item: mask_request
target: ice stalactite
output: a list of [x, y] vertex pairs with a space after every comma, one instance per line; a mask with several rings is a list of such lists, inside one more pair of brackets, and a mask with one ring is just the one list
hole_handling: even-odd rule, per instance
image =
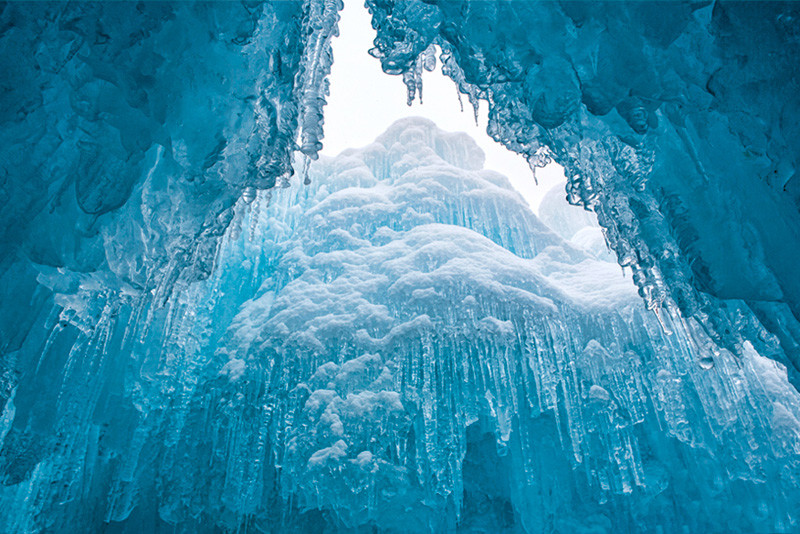
[[[798, 497], [797, 463], [800, 434], [800, 401], [777, 360], [781, 345], [762, 328], [739, 357], [715, 345], [694, 320], [671, 312], [663, 317], [674, 333], [666, 335], [604, 250], [598, 227], [551, 194], [542, 212], [563, 232], [556, 235], [533, 214], [503, 176], [482, 168], [481, 152], [465, 134], [447, 134], [421, 118], [398, 122], [371, 145], [312, 163], [310, 186], [273, 190], [270, 204], [261, 192], [239, 201], [210, 278], [180, 287], [161, 309], [152, 300], [132, 298], [107, 306], [93, 292], [103, 280], [43, 270], [38, 281], [51, 289], [63, 311], [57, 316], [42, 297], [38, 321], [13, 356], [20, 378], [0, 418], [2, 481], [3, 531], [112, 529], [119, 532], [306, 531], [351, 532], [362, 527], [387, 532], [596, 530], [602, 532], [664, 528], [669, 530], [790, 531], [796, 527], [792, 506]], [[94, 328], [78, 329], [72, 315], [92, 312]], [[714, 368], [702, 368], [696, 362], [716, 350]]]
[[[744, 344], [721, 300], [742, 299], [764, 323], [772, 323], [764, 306], [783, 316], [778, 322], [797, 323], [800, 290], [794, 267], [800, 259], [800, 225], [797, 168], [798, 81], [791, 75], [800, 55], [794, 23], [800, 14], [793, 2], [676, 2], [660, 5], [631, 2], [423, 2], [399, 0], [368, 3], [377, 33], [374, 52], [388, 74], [413, 73], [414, 60], [430, 45], [442, 47], [444, 71], [471, 100], [484, 99], [489, 103], [489, 134], [509, 148], [533, 160], [545, 147], [567, 172], [566, 192], [570, 202], [595, 212], [621, 265], [630, 269], [648, 307], [654, 310], [675, 305], [685, 314], [697, 318], [712, 335], [737, 352]], [[792, 363], [800, 357], [784, 327], [776, 327]]]
[[315, 0], [308, 3], [308, 11], [306, 18], [308, 41], [301, 64], [301, 72], [302, 81], [299, 86], [301, 94], [299, 99], [301, 111], [300, 152], [315, 160], [322, 147], [323, 127], [323, 107], [326, 103], [325, 98], [329, 93], [327, 80], [333, 60], [331, 41], [338, 33], [339, 12], [343, 7], [342, 0]]

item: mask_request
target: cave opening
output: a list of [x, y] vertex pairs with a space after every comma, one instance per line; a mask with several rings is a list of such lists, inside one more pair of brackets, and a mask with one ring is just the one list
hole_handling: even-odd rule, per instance
[[433, 71], [424, 70], [422, 74], [422, 97], [407, 105], [407, 89], [401, 76], [388, 76], [381, 70], [380, 63], [368, 54], [377, 33], [372, 29], [369, 11], [361, 2], [351, 0], [344, 3], [339, 24], [340, 35], [331, 42], [334, 60], [329, 78], [330, 91], [325, 108], [325, 138], [321, 154], [333, 156], [348, 148], [359, 148], [372, 142], [394, 122], [405, 117], [418, 116], [430, 119], [445, 131], [461, 131], [471, 135], [486, 156], [485, 167], [505, 174], [535, 212], [544, 195], [556, 184], [565, 180], [562, 169], [555, 163], [536, 170], [536, 181], [531, 177], [532, 171], [523, 157], [505, 148], [487, 134], [488, 107], [485, 101], [478, 102], [479, 109], [475, 111], [466, 96], [460, 94], [454, 82], [441, 72], [441, 64], [437, 61]]
[[239, 2], [0, 2], [0, 358], [0, 532], [370, 532], [794, 532], [800, 527], [795, 508], [800, 499], [800, 377], [798, 162], [798, 4], [792, 2], [403, 0], [350, 0], [243, 1]]

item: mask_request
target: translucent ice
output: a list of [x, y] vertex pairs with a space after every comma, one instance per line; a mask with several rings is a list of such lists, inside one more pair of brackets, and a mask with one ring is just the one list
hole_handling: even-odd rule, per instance
[[[588, 241], [573, 237], [597, 229], [592, 220], [574, 220], [570, 243], [539, 222], [503, 176], [482, 168], [482, 153], [466, 135], [443, 133], [425, 119], [399, 121], [372, 145], [312, 164], [310, 185], [259, 193], [238, 203], [210, 278], [176, 290], [164, 308], [133, 288], [110, 296], [104, 279], [39, 267], [38, 316], [8, 360], [18, 377], [1, 417], [3, 531], [211, 532], [221, 530], [341, 532], [369, 529], [385, 532], [501, 532], [663, 530], [788, 531], [795, 529], [800, 451], [800, 401], [782, 366], [758, 353], [776, 356], [775, 344], [746, 345], [740, 357], [715, 346], [694, 320], [664, 312], [671, 336], [643, 306], [632, 283]], [[555, 220], [572, 208], [553, 195], [542, 209]]]
[[783, 325], [800, 318], [800, 281], [796, 267], [800, 262], [800, 179], [798, 175], [800, 104], [796, 67], [800, 61], [800, 5], [795, 2], [729, 2], [725, 1], [617, 2], [490, 1], [468, 2], [401, 0], [367, 0], [377, 32], [374, 53], [387, 73], [413, 74], [424, 50], [433, 45], [441, 47], [443, 70], [471, 100], [486, 99], [489, 103], [489, 134], [509, 148], [534, 160], [544, 146], [565, 169], [569, 201], [594, 211], [620, 264], [629, 268], [649, 309], [676, 305], [733, 350], [741, 353], [744, 339], [721, 299], [743, 299], [775, 333], [795, 366], [800, 359], [797, 346]]
[[292, 153], [297, 146], [313, 158], [320, 146], [325, 80], [331, 63], [330, 40], [336, 32], [340, 0], [308, 0], [304, 2], [9, 2], [1, 7], [0, 63], [2, 94], [0, 141], [1, 176], [0, 261], [8, 263], [21, 253], [36, 263], [77, 272], [103, 271], [142, 291], [155, 290], [165, 298], [177, 279], [190, 280], [209, 276], [217, 240], [230, 222], [233, 205], [242, 192], [269, 188], [292, 173]]
[[403, 76], [410, 100], [422, 97], [421, 74], [439, 62], [476, 111], [480, 98], [490, 102], [489, 133], [537, 167], [553, 158], [566, 168], [566, 189], [549, 193], [537, 218], [501, 175], [483, 168], [483, 155], [468, 136], [442, 132], [427, 120], [401, 120], [369, 146], [317, 160], [339, 0], [247, 2], [4, 3], [0, 7], [0, 501], [1, 532], [788, 532], [798, 531], [800, 456], [798, 217], [798, 6], [780, 2], [475, 2], [371, 0], [377, 56], [386, 72]]

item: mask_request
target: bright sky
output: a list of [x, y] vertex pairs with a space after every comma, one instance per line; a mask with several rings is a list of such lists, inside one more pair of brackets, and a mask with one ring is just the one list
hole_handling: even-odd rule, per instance
[[406, 105], [406, 88], [400, 76], [388, 76], [381, 70], [380, 62], [368, 54], [375, 36], [369, 13], [361, 0], [345, 0], [340, 23], [340, 37], [333, 40], [334, 61], [330, 78], [330, 95], [325, 111], [323, 154], [335, 155], [347, 148], [364, 146], [372, 142], [394, 122], [403, 117], [420, 116], [432, 119], [442, 130], [467, 132], [476, 141], [486, 155], [485, 167], [505, 174], [535, 211], [545, 193], [554, 185], [563, 179], [562, 169], [555, 163], [537, 171], [538, 187], [535, 183], [527, 163], [522, 157], [509, 151], [486, 135], [488, 109], [486, 102], [481, 102], [478, 125], [475, 124], [473, 110], [465, 96], [463, 113], [459, 105], [455, 83], [441, 73], [440, 65], [432, 72], [425, 72], [423, 79], [424, 104], [420, 105], [418, 98], [411, 107]]

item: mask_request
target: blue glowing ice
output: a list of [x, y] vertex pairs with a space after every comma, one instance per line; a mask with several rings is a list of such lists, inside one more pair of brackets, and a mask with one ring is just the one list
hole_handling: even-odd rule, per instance
[[599, 228], [554, 193], [541, 210], [571, 241], [554, 233], [535, 216], [503, 176], [482, 168], [482, 153], [467, 135], [443, 133], [425, 119], [407, 119], [394, 125], [372, 145], [312, 164], [311, 185], [261, 192], [238, 202], [209, 279], [177, 289], [163, 308], [134, 290], [111, 295], [100, 275], [72, 274], [38, 265], [39, 283], [53, 291], [49, 301], [43, 295], [39, 321], [12, 355], [19, 378], [0, 420], [3, 445], [5, 531], [86, 530], [206, 532], [250, 528], [266, 531], [351, 532], [359, 528], [414, 532], [479, 531], [524, 532], [639, 529], [755, 531], [791, 528], [800, 442], [800, 401], [783, 368], [747, 345], [741, 357], [715, 346], [695, 320], [664, 313], [668, 335], [597, 241]]
[[444, 132], [425, 119], [403, 119], [368, 146], [318, 158], [339, 0], [244, 2], [7, 3], [0, 5], [0, 485], [0, 532], [514, 532], [793, 532], [800, 529], [800, 375], [800, 276], [798, 57], [800, 6], [785, 2], [552, 2], [368, 0], [377, 34], [373, 52], [387, 73], [402, 75], [411, 101], [422, 93], [421, 73], [439, 63], [470, 102], [490, 101], [489, 133], [538, 167], [553, 158], [565, 167], [567, 183], [550, 192], [535, 216], [503, 175], [483, 168], [483, 154], [466, 134]]

